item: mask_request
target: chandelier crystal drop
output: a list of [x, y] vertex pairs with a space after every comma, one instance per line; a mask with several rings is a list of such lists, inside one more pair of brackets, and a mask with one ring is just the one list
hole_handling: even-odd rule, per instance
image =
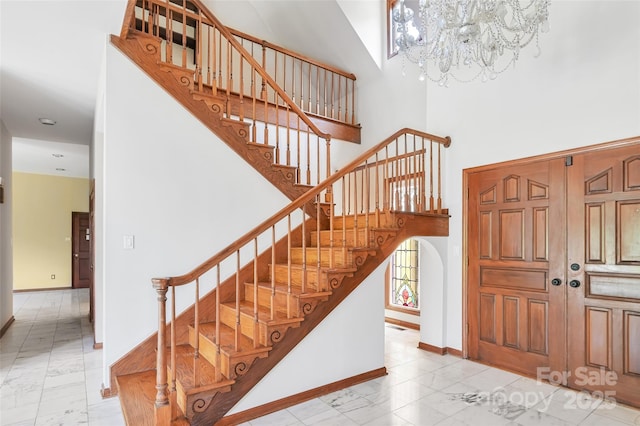
[[541, 54], [538, 38], [540, 32], [546, 33], [549, 28], [548, 14], [549, 0], [419, 0], [414, 3], [415, 12], [404, 0], [399, 0], [392, 9], [395, 43], [404, 60], [417, 64], [420, 70], [420, 81], [426, 77], [445, 87], [451, 79], [462, 82], [469, 82], [479, 78], [483, 81], [494, 79], [518, 60], [520, 50], [533, 42], [537, 49], [535, 56]]

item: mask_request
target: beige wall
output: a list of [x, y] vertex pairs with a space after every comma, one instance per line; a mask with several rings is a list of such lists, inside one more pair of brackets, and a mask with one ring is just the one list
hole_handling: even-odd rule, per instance
[[[89, 179], [61, 177], [26, 173], [13, 172], [13, 223], [14, 245], [14, 290], [71, 287], [72, 211], [87, 212], [89, 207]], [[55, 279], [50, 278], [55, 274]]]

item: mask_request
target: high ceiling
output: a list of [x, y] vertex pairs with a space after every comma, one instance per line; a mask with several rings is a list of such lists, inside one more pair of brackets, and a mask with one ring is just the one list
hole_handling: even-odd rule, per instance
[[[36, 161], [44, 167], [41, 172], [49, 174], [62, 174], [53, 167], [59, 164], [60, 160], [50, 154], [57, 153], [69, 158], [77, 158], [78, 148], [72, 144], [89, 145], [93, 130], [93, 121], [100, 68], [106, 34], [119, 32], [126, 3], [122, 0], [94, 1], [70, 1], [50, 0], [36, 1], [14, 0], [0, 0], [0, 117], [15, 138], [25, 138], [23, 149], [17, 148], [14, 157], [26, 152], [53, 161], [49, 166], [46, 162]], [[69, 165], [73, 175], [88, 174], [88, 149], [85, 148], [85, 164]], [[39, 118], [49, 118], [56, 122], [54, 126], [40, 124]], [[18, 170], [27, 160], [18, 157], [14, 169]], [[58, 142], [54, 147], [45, 142]], [[26, 171], [34, 171], [29, 167]]]

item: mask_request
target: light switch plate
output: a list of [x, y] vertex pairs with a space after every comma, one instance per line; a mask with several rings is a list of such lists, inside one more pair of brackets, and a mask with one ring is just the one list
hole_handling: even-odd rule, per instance
[[123, 248], [126, 250], [130, 250], [134, 249], [134, 236], [132, 235], [124, 235], [123, 238]]

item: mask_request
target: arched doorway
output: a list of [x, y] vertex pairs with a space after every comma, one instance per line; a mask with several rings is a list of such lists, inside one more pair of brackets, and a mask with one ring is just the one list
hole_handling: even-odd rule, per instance
[[[448, 237], [414, 237], [418, 244], [418, 315], [414, 315], [411, 311], [405, 312], [385, 307], [385, 318], [387, 325], [393, 325], [402, 327], [413, 328], [419, 330], [419, 342], [414, 342], [424, 349], [445, 354], [446, 348], [446, 342], [445, 325], [446, 321], [445, 294], [446, 270], [444, 266], [446, 257], [448, 241]], [[391, 257], [387, 261], [385, 279], [389, 283]], [[388, 293], [390, 286], [385, 284], [386, 301], [391, 297]]]

